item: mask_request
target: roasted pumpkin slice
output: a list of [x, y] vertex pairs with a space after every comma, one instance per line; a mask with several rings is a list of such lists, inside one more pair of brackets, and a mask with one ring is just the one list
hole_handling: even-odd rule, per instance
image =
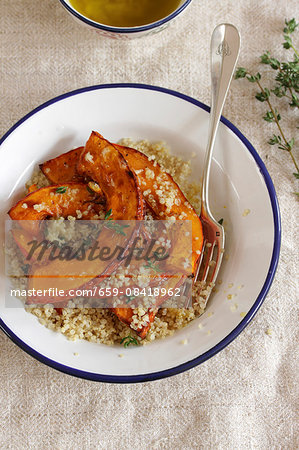
[[55, 184], [62, 183], [66, 183], [72, 181], [83, 181], [83, 177], [78, 174], [76, 168], [77, 163], [79, 159], [80, 153], [83, 151], [84, 147], [79, 147], [57, 157], [47, 161], [40, 165], [40, 169], [51, 183]]
[[[46, 250], [41, 261], [37, 260], [38, 251], [29, 261], [31, 267], [30, 271], [28, 288], [37, 291], [46, 293], [36, 298], [33, 296], [29, 298], [29, 302], [41, 304], [50, 303], [61, 303], [61, 295], [52, 292], [54, 278], [57, 291], [62, 290], [64, 291], [63, 299], [67, 300], [75, 296], [75, 290], [83, 287], [87, 289], [95, 284], [93, 279], [97, 278], [98, 284], [105, 277], [110, 275], [120, 265], [121, 261], [115, 258], [109, 259], [105, 253], [105, 259], [98, 258], [90, 260], [87, 257], [82, 260], [79, 258], [66, 261], [56, 256], [54, 260], [51, 260], [51, 256], [52, 248]], [[35, 214], [36, 210], [32, 206], [37, 198], [31, 199], [34, 193], [26, 197], [28, 204], [25, 208], [21, 207], [21, 211], [26, 210], [28, 214], [20, 216], [17, 209], [10, 212], [12, 218], [21, 220], [27, 218], [30, 222], [24, 221], [24, 224], [29, 224], [28, 229], [19, 229], [13, 230], [13, 236], [25, 258], [31, 249], [30, 243], [38, 230], [34, 229], [31, 220], [36, 220], [39, 225], [37, 220], [41, 220], [54, 213], [58, 217], [65, 217], [72, 214], [74, 206], [66, 208], [66, 204], [60, 204], [58, 209], [46, 209], [47, 215], [43, 211], [39, 211], [39, 216]], [[104, 223], [99, 235], [98, 241], [101, 247], [108, 242], [113, 242], [115, 248], [129, 248], [136, 236], [136, 228], [133, 222], [125, 228], [127, 235], [120, 234], [113, 226], [113, 222], [107, 221], [107, 225]], [[79, 203], [80, 210], [82, 211], [82, 218], [93, 219], [95, 215], [103, 205], [89, 202], [99, 200], [99, 196], [87, 190], [85, 184], [82, 196], [78, 197], [78, 184], [71, 183], [64, 186], [70, 188], [75, 189], [76, 198]], [[52, 192], [49, 187], [42, 189], [44, 194], [48, 194]], [[43, 199], [46, 205], [50, 207], [53, 206], [50, 201], [50, 206], [46, 204], [47, 196], [43, 195]], [[84, 210], [82, 210], [82, 204], [88, 213], [84, 217]], [[29, 214], [29, 206], [33, 209], [32, 214]], [[90, 209], [88, 205], [93, 205]], [[30, 196], [30, 203], [28, 200]]]
[[[144, 204], [141, 192], [135, 175], [131, 170], [123, 157], [116, 147], [105, 139], [99, 133], [93, 132], [92, 133], [86, 144], [83, 152], [81, 153], [77, 168], [79, 173], [95, 181], [102, 188], [107, 200], [107, 210], [110, 211], [110, 218], [117, 220], [141, 220], [144, 216]], [[114, 312], [118, 315], [117, 311]]]
[[55, 218], [71, 216], [79, 217], [86, 220], [96, 218], [99, 211], [103, 211], [103, 205], [105, 202], [103, 195], [94, 193], [84, 183], [74, 182], [44, 187], [36, 190], [30, 193], [10, 209], [8, 213], [13, 220], [43, 220], [51, 217]]
[[[85, 257], [81, 259], [80, 254], [78, 258], [74, 257], [65, 260], [65, 258], [59, 258], [59, 251], [54, 260], [49, 259], [46, 265], [34, 264], [29, 279], [29, 289], [46, 293], [35, 298], [33, 295], [30, 299], [31, 303], [54, 303], [61, 302], [61, 294], [58, 292], [64, 290], [63, 298], [67, 300], [79, 295], [77, 289], [84, 290], [83, 296], [91, 296], [95, 300], [104, 298], [101, 295], [97, 296], [98, 289], [104, 279], [114, 273], [121, 263], [121, 259], [117, 258], [117, 249], [122, 248], [124, 253], [129, 249], [135, 238], [137, 230], [135, 224], [131, 222], [126, 229], [126, 234], [119, 234], [118, 229], [114, 229], [110, 221], [106, 223], [102, 221], [100, 230], [94, 241], [89, 246], [97, 249], [92, 255], [86, 250]], [[112, 241], [113, 245], [108, 253], [105, 251], [107, 243]], [[55, 280], [56, 293], [53, 293], [53, 277]], [[99, 256], [101, 248], [103, 250], [102, 257]], [[87, 293], [92, 290], [92, 294]]]
[[[78, 167], [79, 173], [95, 181], [102, 189], [107, 200], [106, 209], [109, 213], [109, 219], [143, 219], [143, 199], [135, 177], [122, 156], [115, 147], [96, 133], [92, 134], [80, 156]], [[83, 261], [69, 261], [67, 266], [56, 261], [49, 265], [37, 268], [29, 281], [30, 287], [46, 290], [52, 284], [51, 279], [47, 274], [51, 273], [55, 278], [56, 287], [65, 291], [68, 298], [68, 292], [76, 287], [87, 287], [96, 277], [109, 276], [122, 261], [99, 261], [91, 261], [87, 263]], [[105, 242], [112, 241], [115, 245], [128, 246], [131, 240], [135, 238], [137, 230], [133, 223], [132, 230], [127, 228], [126, 239], [119, 235], [110, 228], [105, 228], [101, 233], [100, 239]], [[40, 301], [48, 301], [47, 297], [38, 299]], [[113, 224], [109, 220], [109, 225]], [[59, 299], [54, 297], [54, 301]], [[88, 192], [93, 191], [89, 188]], [[77, 275], [82, 273], [82, 276]]]
[[[192, 223], [192, 273], [195, 273], [202, 248], [203, 240], [202, 224], [197, 214], [180, 189], [169, 174], [162, 170], [159, 164], [150, 159], [145, 155], [134, 149], [122, 147], [117, 145], [117, 147], [124, 157], [130, 167], [136, 174], [143, 194], [146, 202], [155, 215], [165, 220], [174, 217], [178, 220], [190, 220]], [[120, 320], [131, 326], [134, 315], [132, 309], [122, 308], [114, 310]], [[148, 325], [143, 325], [135, 331], [144, 339], [155, 317], [156, 312], [148, 310], [147, 315], [149, 321]], [[180, 264], [179, 258], [180, 254], [180, 245], [184, 245], [184, 240], [178, 235], [178, 240], [175, 247], [175, 252], [172, 258], [172, 264]], [[182, 280], [178, 283], [182, 283], [183, 277]]]
[[[143, 339], [145, 338], [151, 326], [151, 325], [154, 321], [157, 310], [150, 310], [143, 316], [144, 322], [145, 324], [140, 326], [135, 330], [138, 335]], [[134, 314], [132, 309], [126, 308], [115, 308], [114, 311], [120, 321], [131, 327], [132, 323], [133, 316]]]
[[[135, 314], [133, 309], [125, 307], [125, 305], [113, 309], [113, 311], [121, 321], [129, 326], [136, 331], [136, 332], [143, 340], [151, 327], [151, 325], [154, 321], [156, 314], [158, 310], [157, 308], [171, 296], [166, 294], [163, 298], [155, 298], [154, 302], [153, 307], [148, 309], [140, 318], [139, 316], [137, 324], [133, 322], [134, 317]], [[182, 286], [186, 278], [182, 277], [174, 277], [170, 278], [163, 278], [160, 283], [156, 283], [156, 286], [166, 288], [169, 293], [171, 289], [173, 290]]]
[[129, 167], [126, 161], [118, 149], [96, 132], [92, 132], [90, 137], [87, 142], [84, 149], [80, 155], [77, 169], [79, 174], [89, 177], [97, 183], [103, 191], [107, 201], [107, 210], [111, 212], [111, 218], [115, 220], [141, 220], [144, 216], [144, 206], [141, 191], [136, 176]]
[[192, 223], [192, 273], [195, 273], [203, 243], [203, 238], [202, 225], [200, 219], [192, 206], [186, 198], [177, 184], [169, 174], [163, 170], [159, 164], [142, 153], [134, 149], [117, 145], [117, 147], [126, 160], [130, 168], [134, 171], [137, 176], [141, 190], [147, 204], [161, 220], [166, 220], [173, 216], [178, 220], [190, 220]]
[[[77, 296], [78, 289], [87, 291], [103, 281], [103, 279], [113, 273], [119, 264], [118, 259], [103, 259], [97, 258], [90, 261], [87, 257], [81, 260], [74, 258], [67, 261], [58, 259], [50, 261], [45, 265], [35, 264], [32, 269], [32, 273], [29, 279], [28, 289], [44, 292], [45, 294], [41, 295], [35, 299], [34, 295], [30, 299], [31, 303], [37, 303], [41, 304], [50, 302], [52, 303], [61, 302], [61, 295], [58, 291], [63, 291], [63, 299], [68, 300]], [[109, 229], [102, 229], [99, 240], [102, 244], [101, 238], [104, 242], [111, 241], [116, 242], [116, 245], [121, 245], [121, 241], [117, 235]], [[53, 293], [53, 278], [55, 282], [56, 293]], [[90, 296], [97, 298], [95, 290]], [[97, 283], [94, 282], [97, 278]]]

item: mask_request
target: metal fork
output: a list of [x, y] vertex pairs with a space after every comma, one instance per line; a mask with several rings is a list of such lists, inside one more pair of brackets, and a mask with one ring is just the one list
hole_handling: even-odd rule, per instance
[[211, 288], [203, 289], [205, 299], [207, 302], [211, 289], [214, 285], [221, 265], [224, 250], [225, 236], [223, 226], [217, 222], [210, 211], [209, 202], [209, 184], [210, 170], [213, 150], [218, 127], [221, 115], [233, 74], [235, 70], [240, 48], [240, 36], [238, 31], [232, 24], [220, 24], [214, 29], [211, 40], [210, 54], [211, 60], [211, 106], [209, 130], [209, 136], [206, 150], [203, 174], [201, 197], [202, 201], [200, 218], [203, 226], [204, 243], [195, 279], [195, 281]]

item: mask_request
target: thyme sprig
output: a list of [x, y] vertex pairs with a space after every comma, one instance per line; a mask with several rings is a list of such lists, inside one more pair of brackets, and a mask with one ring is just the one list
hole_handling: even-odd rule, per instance
[[125, 337], [120, 341], [121, 345], [122, 343], [125, 349], [126, 348], [130, 345], [132, 344], [133, 345], [138, 346], [139, 344], [136, 338], [135, 338], [130, 335], [129, 335]]
[[129, 227], [131, 225], [125, 225], [127, 224], [122, 225], [117, 222], [113, 221], [112, 216], [112, 209], [109, 209], [107, 213], [105, 215], [104, 220], [107, 220], [108, 222], [108, 223], [104, 225], [109, 228], [114, 230], [116, 233], [121, 235], [126, 236], [126, 234], [124, 231], [124, 229]]
[[274, 134], [268, 141], [268, 145], [277, 145], [278, 148], [289, 153], [296, 170], [293, 174], [298, 180], [299, 176], [299, 168], [294, 154], [295, 142], [295, 137], [287, 138], [280, 122], [282, 117], [278, 110], [272, 105], [271, 93], [278, 98], [286, 97], [289, 101], [289, 105], [293, 109], [299, 108], [299, 54], [294, 45], [291, 36], [298, 26], [294, 18], [289, 21], [285, 20], [285, 26], [283, 30], [284, 34], [284, 40], [283, 47], [286, 49], [292, 49], [295, 53], [292, 61], [282, 62], [272, 56], [269, 51], [265, 52], [260, 58], [261, 63], [267, 65], [276, 71], [275, 84], [272, 89], [263, 86], [261, 80], [262, 76], [260, 72], [254, 74], [245, 68], [240, 66], [236, 71], [235, 79], [245, 78], [252, 83], [256, 83], [259, 89], [255, 96], [258, 101], [266, 103], [269, 109], [264, 114], [263, 119], [269, 123], [275, 123], [278, 129], [278, 134]]

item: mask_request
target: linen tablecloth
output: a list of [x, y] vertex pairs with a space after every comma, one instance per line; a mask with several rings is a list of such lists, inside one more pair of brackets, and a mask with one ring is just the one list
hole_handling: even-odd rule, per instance
[[[296, 369], [297, 321], [295, 304], [298, 287], [296, 279], [298, 203], [293, 193], [296, 189], [291, 161], [287, 153], [269, 146], [266, 141], [275, 129], [261, 120], [265, 107], [254, 99], [254, 86], [244, 81], [234, 81], [223, 114], [238, 127], [252, 143], [265, 162], [276, 188], [281, 210], [283, 237], [280, 261], [275, 280], [265, 302], [255, 318], [240, 336], [224, 350], [200, 366], [169, 379], [136, 385], [118, 385], [95, 383], [71, 377], [44, 366], [23, 352], [0, 332], [0, 445], [1, 449], [204, 449], [294, 449], [299, 447], [295, 413], [298, 394], [298, 373]], [[106, 39], [76, 23], [62, 8], [58, 0], [0, 0], [0, 135], [27, 112], [52, 97], [77, 88], [100, 83], [131, 82], [147, 83], [177, 90], [208, 103], [210, 94], [209, 57], [209, 41], [212, 30], [218, 23], [229, 22], [238, 26], [242, 36], [242, 48], [239, 63], [256, 71], [259, 56], [265, 49], [282, 56], [282, 30], [285, 18], [299, 17], [299, 9], [297, 0], [271, 2], [267, 0], [222, 0], [194, 0], [185, 13], [164, 32], [143, 39], [127, 42]], [[295, 129], [294, 114], [286, 107], [283, 111], [285, 129], [290, 135]]]

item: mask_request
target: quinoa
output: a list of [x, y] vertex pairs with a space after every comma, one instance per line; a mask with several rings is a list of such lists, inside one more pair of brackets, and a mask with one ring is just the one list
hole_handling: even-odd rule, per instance
[[45, 187], [49, 185], [50, 184], [48, 180], [41, 170], [39, 168], [35, 169], [30, 179], [26, 182], [25, 186], [28, 192], [29, 187], [34, 184], [39, 188]]
[[[182, 328], [204, 312], [206, 305], [206, 300], [213, 286], [205, 287], [198, 283], [193, 286], [192, 294], [193, 306], [187, 309], [179, 308], [160, 308], [157, 313], [149, 331], [144, 339], [141, 339], [133, 329], [121, 322], [111, 310], [102, 308], [81, 307], [63, 308], [59, 314], [53, 306], [38, 307], [34, 306], [27, 306], [26, 310], [35, 315], [42, 324], [52, 330], [60, 332], [71, 340], [84, 339], [88, 341], [109, 345], [118, 344], [129, 334], [141, 344], [145, 344], [171, 335], [177, 330]], [[199, 214], [200, 211], [200, 186], [189, 181], [191, 170], [191, 164], [179, 157], [171, 154], [170, 149], [164, 142], [151, 143], [145, 140], [135, 142], [130, 139], [122, 139], [119, 143], [125, 146], [132, 147], [146, 154], [150, 159], [159, 163], [164, 170], [169, 173], [180, 187], [185, 196]], [[27, 189], [34, 183], [38, 188], [50, 185], [41, 170], [37, 170], [26, 184]], [[63, 220], [57, 219], [51, 225], [49, 231], [52, 238], [60, 233], [64, 226]], [[20, 261], [16, 244], [12, 241], [10, 251], [16, 265]], [[147, 168], [146, 177], [152, 178], [153, 172]], [[81, 212], [77, 210], [77, 218], [81, 217]], [[68, 221], [76, 220], [74, 217], [68, 217]]]

